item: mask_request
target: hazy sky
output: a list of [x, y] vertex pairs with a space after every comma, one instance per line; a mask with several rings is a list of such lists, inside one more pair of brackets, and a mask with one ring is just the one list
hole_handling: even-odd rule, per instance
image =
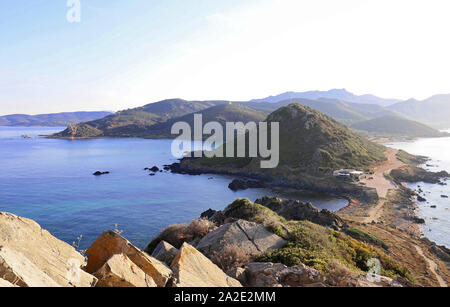
[[167, 0], [81, 0], [81, 23], [68, 23], [66, 0], [0, 0], [0, 114], [21, 113], [29, 114], [83, 110], [118, 110], [137, 106], [167, 98], [244, 100], [278, 94], [285, 91], [326, 90], [333, 88], [344, 88], [357, 94], [372, 93], [383, 97], [405, 99], [413, 97], [420, 99], [439, 93], [450, 93], [450, 41], [448, 37], [450, 26], [450, 1], [446, 0], [373, 0]]

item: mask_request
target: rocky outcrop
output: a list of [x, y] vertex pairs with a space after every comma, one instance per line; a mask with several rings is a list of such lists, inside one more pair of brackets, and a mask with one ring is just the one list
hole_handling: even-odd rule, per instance
[[151, 256], [165, 263], [169, 263], [170, 264], [178, 252], [178, 249], [177, 249], [167, 242], [165, 241], [161, 241], [156, 247], [153, 252]]
[[304, 203], [297, 200], [290, 200], [272, 197], [264, 197], [254, 202], [265, 206], [288, 220], [294, 220], [298, 221], [307, 220], [323, 226], [339, 229], [343, 227], [345, 223], [340, 217], [326, 209], [320, 210], [315, 207], [310, 203]]
[[0, 278], [20, 287], [60, 287], [57, 283], [24, 256], [20, 253], [13, 250], [7, 247], [0, 247]]
[[20, 254], [27, 259], [42, 272], [52, 279], [57, 285], [62, 286], [91, 287], [95, 285], [97, 281], [95, 277], [79, 269], [85, 262], [84, 257], [76, 251], [73, 247], [51, 235], [49, 232], [43, 229], [35, 222], [29, 219], [19, 217], [15, 215], [7, 213], [0, 213], [0, 246], [6, 247], [18, 254]]
[[197, 244], [197, 249], [209, 257], [211, 257], [216, 253], [220, 253], [223, 248], [227, 245], [236, 245], [248, 255], [256, 255], [275, 249], [281, 249], [286, 243], [286, 241], [280, 237], [270, 232], [262, 225], [243, 220], [239, 220], [233, 223], [229, 223], [222, 226], [216, 230], [209, 233]]
[[356, 286], [359, 287], [403, 287], [403, 285], [396, 279], [389, 278], [384, 276], [375, 275], [368, 279], [367, 275], [360, 275], [357, 280]]
[[85, 270], [92, 274], [96, 272], [113, 256], [117, 254], [121, 254], [125, 255], [146, 274], [150, 276], [154, 280], [158, 287], [164, 287], [171, 276], [172, 272], [167, 266], [158, 260], [148, 255], [133, 245], [123, 237], [113, 231], [107, 231], [100, 235], [98, 239], [90, 246], [86, 253], [88, 260]]
[[172, 287], [241, 287], [241, 284], [236, 280], [228, 276], [210, 260], [192, 246], [186, 243], [184, 243], [177, 255], [173, 261], [171, 267], [173, 271], [173, 276]]
[[276, 263], [251, 263], [243, 269], [238, 269], [230, 271], [229, 274], [236, 275], [237, 278], [242, 281], [243, 285], [249, 287], [301, 287], [324, 286], [322, 277], [318, 271], [314, 269], [301, 264], [293, 267], [288, 267], [282, 264]]
[[108, 171], [102, 171], [104, 172], [100, 171], [97, 171], [92, 174], [95, 176], [100, 176], [108, 174], [110, 174], [110, 172]]
[[441, 179], [450, 177], [449, 173], [445, 171], [437, 172], [431, 172], [421, 168], [417, 167], [407, 167], [405, 168], [396, 169], [391, 171], [391, 176], [395, 179], [400, 182], [410, 182], [408, 183], [423, 182], [437, 184], [441, 182]]
[[261, 181], [252, 180], [244, 179], [235, 179], [229, 184], [228, 188], [233, 191], [246, 190], [252, 188], [264, 188], [267, 186]]
[[120, 254], [113, 255], [94, 275], [98, 278], [97, 287], [157, 287], [157, 286], [153, 279], [132, 262], [126, 255]]
[[210, 208], [211, 209], [209, 209], [205, 211], [201, 214], [200, 218], [205, 219], [209, 219], [213, 217], [213, 216], [218, 212], [220, 211], [214, 210]]
[[13, 287], [17, 287], [15, 286], [9, 282], [1, 278], [0, 279], [0, 288]]

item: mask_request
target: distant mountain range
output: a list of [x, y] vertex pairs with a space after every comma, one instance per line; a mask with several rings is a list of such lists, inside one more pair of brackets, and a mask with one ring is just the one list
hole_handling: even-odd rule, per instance
[[[357, 96], [344, 90], [331, 90], [326, 92], [316, 91], [297, 93], [292, 92], [257, 100], [236, 102], [231, 102], [223, 100], [199, 101], [188, 101], [180, 99], [170, 99], [148, 104], [142, 107], [120, 111], [114, 114], [107, 112], [82, 112], [51, 114], [31, 116], [27, 115], [9, 115], [0, 117], [0, 125], [13, 126], [69, 126], [66, 130], [54, 135], [58, 137], [82, 138], [108, 136], [113, 137], [165, 137], [170, 136], [170, 126], [176, 121], [183, 121], [192, 122], [194, 113], [202, 113], [205, 121], [217, 121], [223, 123], [227, 121], [260, 121], [276, 110], [290, 104], [295, 103], [310, 107], [332, 117], [342, 123], [356, 130], [363, 131], [370, 133], [400, 135], [411, 137], [432, 136], [438, 135], [439, 132], [429, 127], [438, 128], [450, 128], [450, 95], [437, 95], [423, 101], [412, 100], [396, 102], [398, 100], [378, 98], [372, 95]], [[302, 96], [310, 98], [298, 98], [294, 96]], [[362, 103], [370, 101], [374, 103]]]
[[302, 99], [318, 100], [323, 98], [328, 99], [335, 99], [350, 102], [356, 103], [375, 104], [383, 106], [388, 106], [400, 102], [400, 100], [394, 99], [386, 99], [375, 96], [370, 94], [364, 95], [359, 96], [349, 92], [344, 89], [333, 89], [328, 91], [318, 91], [296, 92], [287, 92], [276, 96], [272, 96], [261, 99], [256, 99], [252, 101], [257, 102], [276, 102], [293, 99], [304, 98]]
[[42, 126], [55, 127], [66, 126], [72, 124], [77, 124], [83, 122], [90, 121], [102, 118], [108, 115], [113, 114], [111, 112], [102, 111], [98, 112], [78, 112], [56, 113], [52, 114], [32, 115], [17, 114], [2, 116], [0, 116], [0, 126]]
[[409, 118], [432, 126], [433, 127], [441, 129], [446, 129], [450, 128], [450, 94], [442, 94], [433, 96], [425, 100], [421, 101], [413, 99], [397, 103], [388, 107], [389, 110], [397, 112]]
[[170, 99], [146, 105], [142, 107], [121, 111], [96, 120], [88, 121], [78, 125], [71, 125], [65, 130], [55, 135], [55, 137], [78, 138], [100, 137], [104, 136], [113, 137], [148, 137], [152, 138], [165, 137], [171, 137], [170, 128], [174, 122], [179, 121], [193, 123], [193, 113], [203, 114], [205, 122], [210, 121], [217, 121], [223, 124], [227, 121], [240, 121], [244, 122], [255, 121], [261, 121], [271, 113], [292, 103], [296, 103], [309, 107], [330, 116], [353, 129], [367, 132], [373, 135], [386, 135], [410, 137], [435, 136], [442, 135], [437, 131], [418, 121], [413, 121], [407, 116], [402, 113], [402, 102], [386, 107], [376, 104], [369, 104], [350, 102], [337, 99], [323, 98], [316, 100], [296, 98], [276, 102], [253, 101], [243, 102], [230, 102], [221, 100], [207, 101], [188, 101], [180, 99]]

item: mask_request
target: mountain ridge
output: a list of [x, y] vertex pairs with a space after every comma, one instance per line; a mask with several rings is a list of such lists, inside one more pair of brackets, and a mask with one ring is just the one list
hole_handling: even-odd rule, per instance
[[109, 115], [113, 114], [112, 112], [104, 111], [80, 111], [78, 112], [68, 112], [54, 113], [33, 115], [21, 114], [12, 114], [8, 115], [0, 116], [0, 126], [51, 126], [55, 127], [66, 126], [72, 124], [77, 124], [82, 122], [94, 120], [102, 118]]
[[300, 98], [316, 100], [323, 98], [334, 99], [339, 99], [344, 100], [350, 102], [359, 103], [376, 104], [386, 106], [402, 101], [397, 99], [387, 99], [381, 98], [371, 94], [360, 95], [356, 95], [350, 92], [345, 89], [333, 89], [326, 91], [317, 91], [295, 92], [286, 92], [275, 96], [271, 96], [264, 98], [251, 100], [254, 102], [277, 102], [290, 99], [296, 98]]

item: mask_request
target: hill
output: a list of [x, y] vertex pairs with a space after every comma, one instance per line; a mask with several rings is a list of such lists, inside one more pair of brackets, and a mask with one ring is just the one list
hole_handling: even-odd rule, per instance
[[213, 106], [227, 103], [224, 101], [209, 101], [205, 102], [197, 101], [187, 101], [180, 99], [170, 99], [146, 105], [142, 107], [121, 111], [97, 120], [86, 122], [74, 127], [72, 126], [61, 132], [54, 135], [56, 137], [76, 137], [80, 138], [104, 136], [113, 137], [145, 136], [149, 128], [156, 124], [166, 122], [167, 120], [203, 110]]
[[389, 114], [396, 114], [392, 111], [388, 110], [381, 106], [374, 104], [353, 103], [341, 100], [333, 99], [327, 99], [323, 98], [318, 100], [315, 100], [296, 98], [273, 103], [269, 102], [252, 102], [240, 103], [252, 108], [270, 113], [284, 106], [286, 106], [292, 103], [296, 103], [310, 107], [334, 118], [345, 124], [351, 124], [359, 121], [366, 120]]
[[349, 92], [344, 89], [333, 89], [328, 91], [318, 91], [296, 92], [288, 92], [275, 96], [265, 97], [267, 98], [252, 100], [255, 102], [279, 102], [285, 100], [301, 98], [304, 99], [317, 100], [322, 98], [329, 99], [336, 99], [356, 103], [375, 104], [383, 106], [387, 106], [399, 102], [399, 100], [393, 99], [386, 99], [375, 96], [370, 94], [364, 95], [359, 96]]
[[[252, 121], [257, 123], [265, 120], [268, 114], [242, 105], [226, 103], [228, 104], [221, 104], [195, 113], [196, 114], [201, 114], [202, 116], [203, 123], [212, 122], [212, 121], [219, 122], [224, 128], [224, 132], [226, 122], [240, 122], [247, 123]], [[156, 124], [148, 128], [146, 133], [150, 136], [152, 135], [156, 137], [172, 137], [171, 130], [172, 125], [177, 122], [187, 122], [192, 127], [194, 127], [194, 113], [180, 117], [174, 118], [162, 123]]]
[[450, 128], [450, 94], [445, 95], [436, 95], [425, 100], [421, 101], [413, 99], [397, 103], [388, 107], [389, 110], [397, 112], [409, 118], [429, 125], [438, 129], [446, 129]]
[[242, 122], [246, 123], [250, 121], [261, 122], [268, 116], [264, 112], [252, 109], [243, 105], [233, 104], [223, 101], [210, 101], [206, 102], [196, 101], [188, 101], [177, 99], [172, 99], [150, 104], [143, 107], [119, 112], [99, 120], [84, 123], [70, 126], [65, 130], [55, 135], [57, 137], [77, 137], [82, 138], [108, 136], [109, 137], [152, 137], [157, 138], [166, 137], [171, 138], [171, 126], [176, 122], [188, 122], [193, 128], [194, 114], [202, 114], [204, 123], [212, 121], [218, 122], [224, 125], [227, 122]]
[[398, 136], [414, 138], [419, 137], [438, 137], [448, 135], [443, 133], [424, 124], [401, 117], [390, 115], [385, 116], [356, 123], [350, 126], [352, 129], [364, 131], [377, 136]]
[[66, 126], [71, 124], [75, 124], [88, 121], [96, 120], [112, 114], [111, 112], [102, 111], [98, 112], [73, 112], [59, 113], [49, 114], [33, 115], [17, 114], [2, 116], [0, 116], [0, 126], [44, 126], [51, 127]]
[[[367, 193], [372, 195], [370, 191], [360, 192], [365, 189], [352, 184], [344, 183], [332, 176], [332, 171], [343, 168], [349, 168], [364, 169], [379, 161], [385, 160], [384, 152], [386, 147], [371, 142], [351, 130], [331, 117], [311, 108], [297, 104], [291, 104], [277, 110], [268, 116], [267, 123], [278, 122], [280, 126], [279, 143], [279, 153], [280, 161], [276, 168], [262, 169], [260, 163], [262, 158], [222, 158], [216, 157], [212, 158], [184, 159], [176, 167], [183, 173], [223, 173], [262, 179], [266, 181], [274, 181], [299, 188], [324, 192], [343, 194]], [[222, 146], [216, 150], [223, 150]]]

